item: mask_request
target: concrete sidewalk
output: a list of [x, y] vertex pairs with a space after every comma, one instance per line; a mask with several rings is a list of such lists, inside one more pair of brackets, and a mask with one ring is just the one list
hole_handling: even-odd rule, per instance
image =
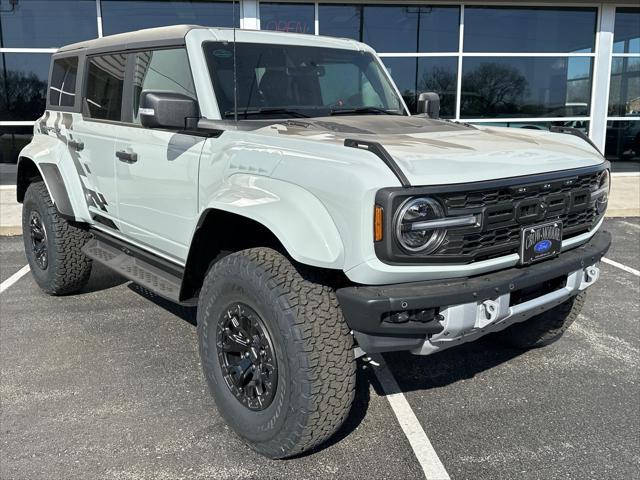
[[16, 202], [16, 187], [13, 185], [0, 185], [0, 236], [15, 235], [19, 235], [22, 233], [21, 220], [22, 205]]
[[[640, 216], [640, 175], [634, 174], [613, 174], [612, 183], [612, 189], [607, 213], [607, 217], [636, 217]], [[16, 202], [16, 187], [11, 185], [2, 185], [0, 188], [0, 235], [17, 235], [21, 234], [21, 215], [22, 205]]]

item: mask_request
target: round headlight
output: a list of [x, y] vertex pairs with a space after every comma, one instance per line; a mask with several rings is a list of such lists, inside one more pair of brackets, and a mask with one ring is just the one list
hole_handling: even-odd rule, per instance
[[443, 217], [443, 210], [440, 204], [433, 199], [426, 197], [409, 199], [402, 204], [398, 210], [395, 217], [395, 226], [397, 239], [401, 247], [406, 250], [413, 253], [418, 252], [425, 254], [431, 253], [440, 246], [446, 234], [446, 230], [439, 228], [434, 228], [428, 225], [422, 223], [431, 220], [435, 220]]

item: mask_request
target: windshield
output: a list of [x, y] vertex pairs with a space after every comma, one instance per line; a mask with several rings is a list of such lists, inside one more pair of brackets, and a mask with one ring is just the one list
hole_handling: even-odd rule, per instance
[[[329, 115], [368, 114], [405, 114], [402, 102], [374, 56], [367, 52], [343, 49], [254, 43], [236, 43], [238, 118], [316, 117]], [[203, 47], [222, 118], [232, 118], [234, 114], [233, 57], [233, 43], [207, 42]]]

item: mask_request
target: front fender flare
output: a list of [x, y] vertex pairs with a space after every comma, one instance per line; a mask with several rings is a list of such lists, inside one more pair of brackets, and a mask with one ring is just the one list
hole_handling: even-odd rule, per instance
[[324, 268], [342, 269], [344, 261], [344, 247], [338, 230], [332, 218], [320, 200], [308, 191], [297, 185], [271, 178], [246, 174], [235, 174], [228, 178], [222, 187], [206, 201], [204, 210], [217, 209], [242, 216], [258, 222], [274, 234], [292, 258], [301, 263]]

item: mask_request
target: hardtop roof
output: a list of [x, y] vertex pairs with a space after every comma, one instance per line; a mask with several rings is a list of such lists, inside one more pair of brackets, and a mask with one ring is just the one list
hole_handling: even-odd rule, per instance
[[[57, 54], [62, 54], [80, 51], [87, 53], [95, 53], [113, 51], [132, 50], [144, 48], [184, 45], [186, 35], [193, 30], [206, 30], [212, 33], [212, 39], [228, 41], [232, 38], [230, 34], [234, 28], [226, 27], [208, 27], [196, 25], [175, 25], [169, 26], [152, 28], [117, 34], [84, 41], [64, 46], [57, 50]], [[312, 39], [314, 43], [322, 44], [324, 46], [338, 46], [344, 48], [364, 47], [365, 45], [350, 39], [342, 39], [304, 34], [268, 31], [236, 29], [238, 41], [256, 40], [262, 37], [268, 42], [275, 40], [277, 44], [286, 39], [286, 44], [307, 43]]]

